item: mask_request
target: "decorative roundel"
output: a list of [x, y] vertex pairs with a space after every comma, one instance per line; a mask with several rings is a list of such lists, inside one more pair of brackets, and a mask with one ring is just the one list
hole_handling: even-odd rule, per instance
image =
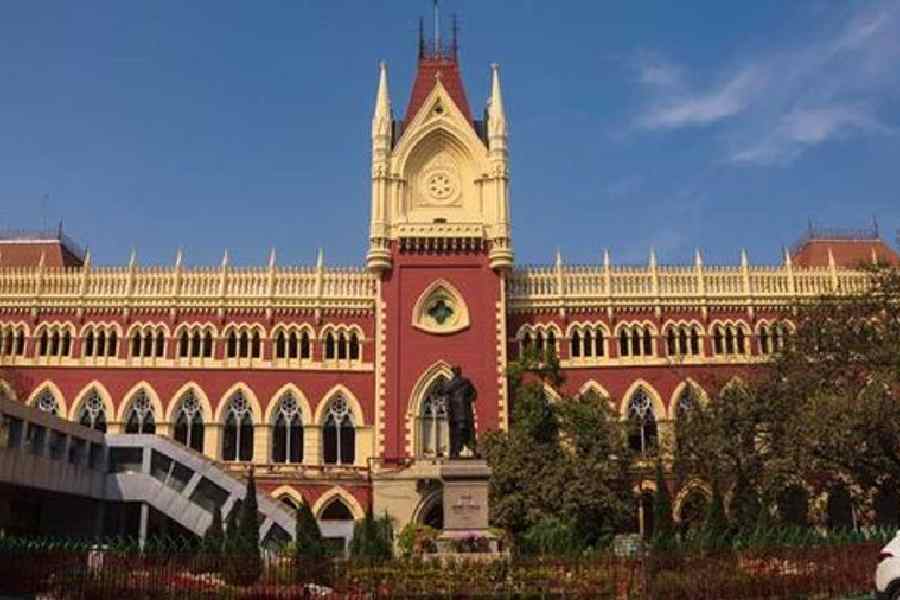
[[460, 192], [459, 178], [452, 166], [441, 164], [435, 168], [429, 169], [426, 173], [422, 180], [420, 190], [427, 203], [439, 205], [446, 205], [451, 204], [457, 200]]
[[445, 173], [439, 172], [432, 175], [428, 181], [428, 188], [429, 192], [434, 199], [443, 200], [451, 196], [453, 192], [454, 188], [449, 176]]

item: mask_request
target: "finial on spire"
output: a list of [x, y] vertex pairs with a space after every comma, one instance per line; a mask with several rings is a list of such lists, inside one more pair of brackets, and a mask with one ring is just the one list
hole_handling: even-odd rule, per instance
[[703, 265], [703, 259], [701, 251], [698, 247], [695, 250], [695, 259], [694, 257], [695, 266], [700, 267], [704, 266]]
[[181, 247], [180, 246], [177, 250], [176, 254], [175, 265], [176, 268], [180, 268], [182, 266], [183, 262], [183, 251]]
[[491, 94], [488, 104], [488, 130], [490, 138], [503, 137], [507, 136], [507, 121], [503, 104], [500, 80], [499, 65], [494, 62], [491, 66], [492, 73]]
[[269, 260], [268, 265], [270, 269], [274, 268], [276, 264], [276, 250], [274, 246], [273, 246], [270, 251]]
[[741, 252], [740, 258], [742, 267], [748, 267], [749, 265], [749, 260], [748, 255], [746, 249], [742, 249]]
[[324, 252], [322, 248], [320, 247], [317, 252], [316, 266], [318, 269], [322, 269], [324, 265]]
[[657, 258], [656, 254], [655, 249], [652, 245], [650, 248], [649, 263], [650, 268], [656, 268], [657, 264]]
[[228, 249], [226, 247], [221, 263], [222, 268], [229, 266], [230, 258]]
[[609, 268], [611, 264], [611, 260], [610, 253], [608, 248], [604, 248], [603, 255], [603, 262], [604, 268]]
[[790, 252], [787, 247], [783, 247], [784, 262], [785, 266], [789, 266], [788, 267], [792, 266], [792, 258]]
[[132, 245], [129, 261], [129, 268], [134, 268], [137, 264], [136, 248]]
[[557, 268], [562, 267], [563, 261], [561, 253], [561, 252], [559, 248], [558, 247], [556, 251], [555, 264]]
[[379, 79], [372, 125], [372, 136], [390, 136], [393, 118], [391, 101], [389, 93], [387, 74], [387, 67], [385, 61], [379, 62]]

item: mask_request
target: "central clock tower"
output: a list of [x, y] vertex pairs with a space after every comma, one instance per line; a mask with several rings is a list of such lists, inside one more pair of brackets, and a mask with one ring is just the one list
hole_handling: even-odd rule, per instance
[[423, 394], [436, 379], [449, 376], [452, 366], [459, 366], [476, 387], [476, 431], [506, 428], [508, 415], [504, 369], [506, 349], [505, 279], [513, 263], [510, 235], [507, 125], [497, 64], [491, 66], [491, 94], [482, 120], [473, 119], [462, 81], [455, 42], [447, 49], [420, 36], [417, 73], [403, 120], [393, 118], [386, 65], [381, 63], [372, 128], [372, 178], [370, 240], [366, 267], [379, 276], [379, 304], [376, 317], [376, 455], [386, 459], [419, 457], [416, 427], [423, 404]]

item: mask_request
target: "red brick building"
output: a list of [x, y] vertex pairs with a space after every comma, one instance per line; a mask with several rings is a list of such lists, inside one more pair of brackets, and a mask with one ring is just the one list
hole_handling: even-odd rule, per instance
[[743, 371], [779, 349], [790, 332], [790, 305], [799, 297], [861, 290], [866, 280], [857, 268], [864, 261], [898, 262], [897, 254], [873, 233], [813, 233], [777, 266], [751, 265], [744, 253], [738, 266], [707, 266], [698, 253], [693, 265], [662, 266], [651, 253], [646, 267], [617, 266], [606, 256], [602, 265], [567, 265], [560, 259], [545, 267], [517, 267], [512, 250], [506, 115], [497, 65], [491, 67], [491, 96], [482, 120], [473, 119], [454, 47], [442, 48], [420, 41], [417, 76], [403, 118], [394, 115], [385, 65], [381, 67], [372, 126], [372, 193], [370, 243], [364, 267], [281, 266], [273, 254], [267, 266], [236, 269], [225, 258], [219, 267], [185, 268], [180, 257], [171, 268], [144, 268], [133, 258], [127, 266], [99, 267], [60, 233], [0, 235], [0, 393], [108, 432], [150, 432], [170, 436], [238, 471], [253, 463], [261, 488], [290, 503], [308, 502], [322, 522], [347, 523], [370, 507], [391, 512], [399, 522], [439, 520], [440, 491], [420, 483], [435, 478], [436, 463], [447, 450], [446, 408], [431, 390], [458, 364], [477, 388], [476, 417], [478, 431], [507, 427], [509, 409], [504, 369], [524, 346], [555, 347], [566, 374], [566, 394], [593, 389], [609, 398], [623, 419], [640, 419], [646, 435], [629, 441], [639, 449], [669, 435], [669, 424], [690, 402], [702, 402]]

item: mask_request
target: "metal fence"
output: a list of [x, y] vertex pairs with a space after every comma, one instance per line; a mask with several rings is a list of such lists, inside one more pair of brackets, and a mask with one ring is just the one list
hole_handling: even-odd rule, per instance
[[[580, 598], [625, 600], [635, 598], [686, 600], [722, 599], [841, 598], [870, 591], [881, 541], [858, 543], [697, 551], [650, 550], [635, 558], [625, 558], [606, 553], [568, 559], [501, 558], [488, 561], [462, 558], [399, 560], [377, 563], [340, 560], [307, 561], [293, 556], [264, 556], [257, 571], [253, 560], [239, 555], [214, 555], [191, 552], [145, 552], [45, 546], [0, 547], [0, 594], [40, 594], [59, 599], [113, 599], [214, 598], [269, 599], [314, 598], [349, 600], [364, 599], [443, 599]], [[235, 583], [240, 580], [255, 580], [247, 586]]]

